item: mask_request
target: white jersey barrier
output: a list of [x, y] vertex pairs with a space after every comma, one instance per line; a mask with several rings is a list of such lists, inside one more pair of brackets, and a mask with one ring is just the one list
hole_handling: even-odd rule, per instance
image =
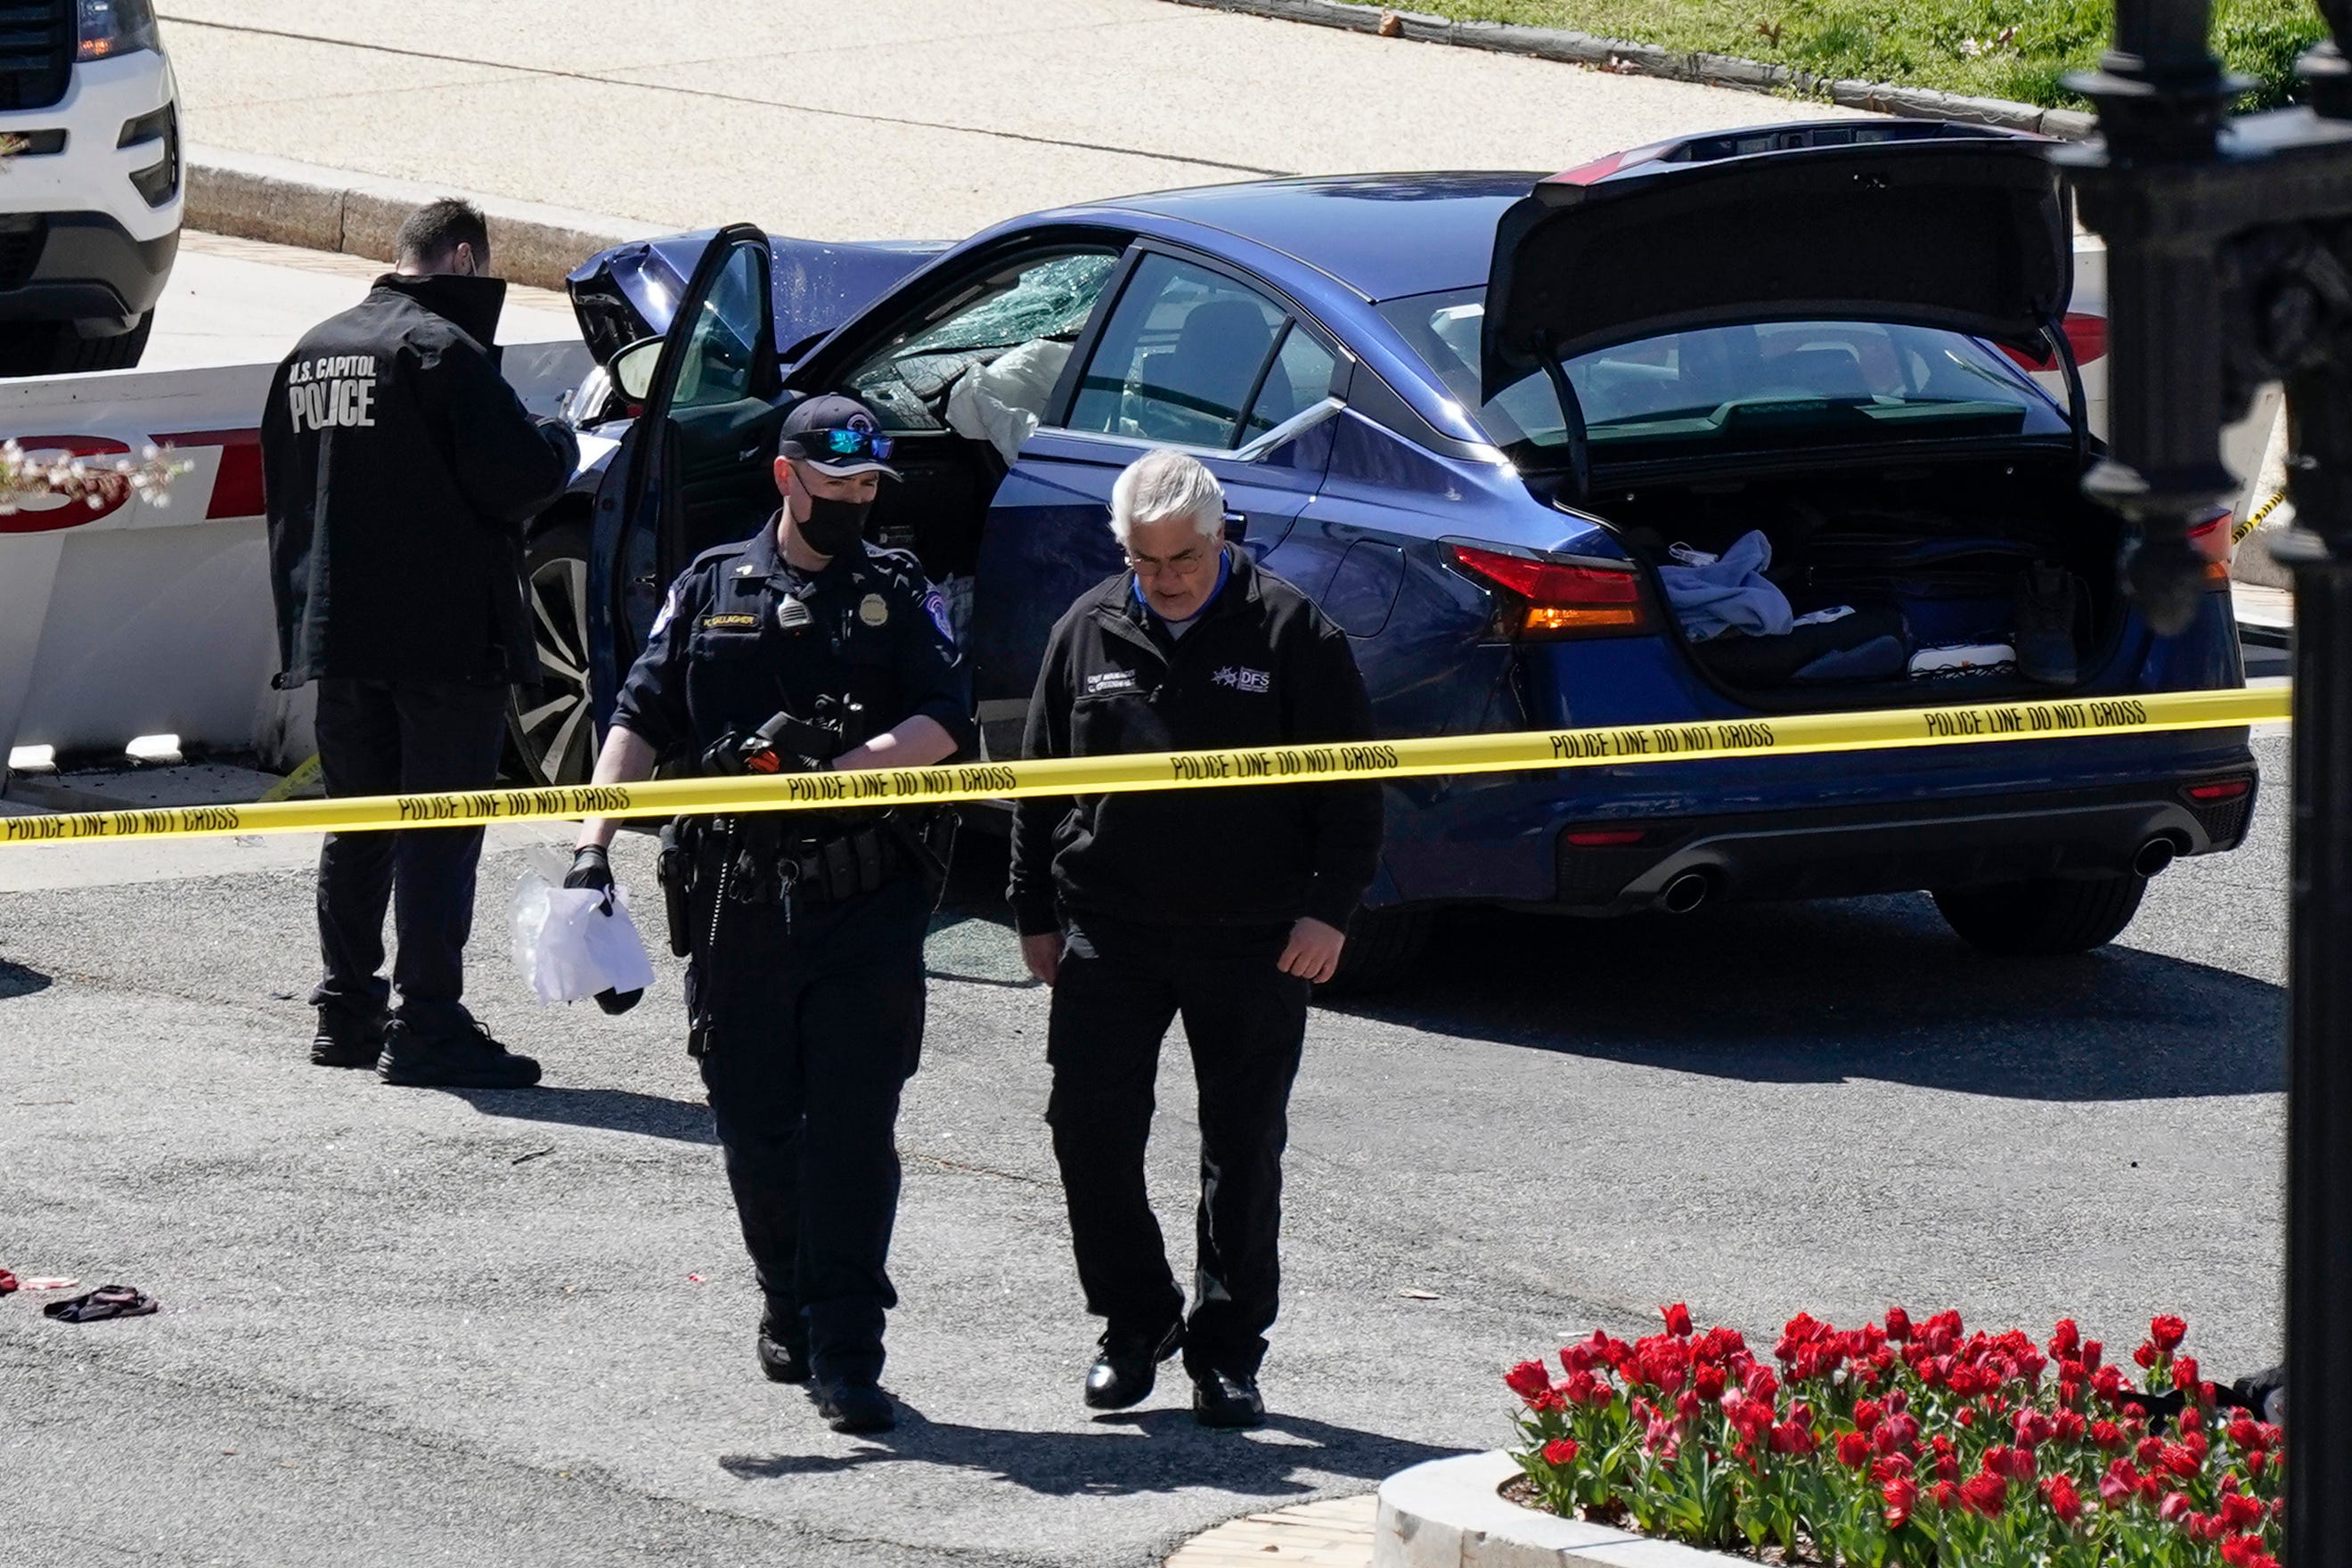
[[[187, 467], [158, 504], [131, 497], [101, 507], [46, 499], [0, 517], [0, 782], [12, 748], [47, 744], [60, 752], [115, 751], [140, 735], [178, 734], [184, 746], [256, 751], [267, 764], [289, 767], [310, 752], [309, 693], [279, 694], [269, 686], [278, 660], [262, 501], [258, 425], [274, 363], [153, 372], [128, 371], [0, 383], [0, 437], [13, 437], [27, 451], [104, 457], [161, 447]], [[577, 341], [508, 346], [503, 372], [533, 413], [551, 416], [592, 364], [584, 344]]]

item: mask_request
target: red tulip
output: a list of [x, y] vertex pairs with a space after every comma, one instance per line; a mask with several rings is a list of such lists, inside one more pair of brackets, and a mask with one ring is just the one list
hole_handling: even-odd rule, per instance
[[1565, 1468], [1574, 1463], [1579, 1452], [1579, 1446], [1573, 1439], [1563, 1437], [1547, 1442], [1540, 1452], [1546, 1462], [1557, 1468]]
[[1907, 1478], [1898, 1477], [1887, 1480], [1880, 1490], [1885, 1505], [1885, 1521], [1890, 1529], [1900, 1528], [1907, 1522], [1919, 1496], [1918, 1487]]
[[1988, 1518], [1998, 1517], [2006, 1506], [2007, 1483], [2000, 1475], [1980, 1474], [1961, 1484], [1959, 1493], [1962, 1502], [1971, 1510]]
[[1689, 1336], [1693, 1331], [1692, 1320], [1685, 1305], [1678, 1302], [1664, 1307], [1661, 1310], [1665, 1328], [1669, 1333], [1679, 1336]]
[[2185, 1321], [2180, 1317], [2170, 1315], [2160, 1315], [2152, 1319], [2150, 1325], [2150, 1339], [2160, 1351], [2169, 1352], [2177, 1348], [2183, 1341], [2187, 1329]]

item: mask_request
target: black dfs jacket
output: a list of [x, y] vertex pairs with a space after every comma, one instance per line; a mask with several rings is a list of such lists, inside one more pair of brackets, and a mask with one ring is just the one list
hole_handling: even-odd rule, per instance
[[535, 680], [538, 667], [523, 577], [523, 525], [563, 489], [576, 464], [576, 445], [562, 425], [534, 420], [501, 375], [490, 343], [506, 286], [496, 279], [383, 276], [360, 305], [315, 327], [278, 369], [260, 426], [272, 574], [284, 687], [321, 677], [436, 681]]
[[[1024, 753], [1031, 758], [1370, 740], [1369, 698], [1345, 637], [1301, 592], [1234, 550], [1229, 580], [1181, 638], [1171, 638], [1135, 599], [1133, 574], [1121, 574], [1082, 596], [1055, 626], [1027, 717]], [[1021, 799], [1014, 804], [1010, 900], [1022, 935], [1057, 930], [1057, 906], [1083, 922], [1087, 914], [1171, 924], [1277, 923], [1309, 915], [1343, 930], [1376, 872], [1384, 805], [1377, 783], [1228, 787]]]

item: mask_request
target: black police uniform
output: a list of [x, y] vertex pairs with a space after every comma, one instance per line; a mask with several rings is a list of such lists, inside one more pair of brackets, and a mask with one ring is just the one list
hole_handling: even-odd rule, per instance
[[[360, 304], [312, 330], [277, 371], [260, 427], [282, 687], [319, 682], [316, 731], [325, 790], [333, 796], [486, 787], [497, 778], [509, 684], [537, 679], [537, 658], [523, 581], [524, 524], [565, 488], [577, 462], [572, 434], [558, 422], [534, 420], [500, 374], [491, 342], [506, 286], [497, 279], [384, 276]], [[424, 1035], [462, 1032], [462, 954], [470, 931], [480, 828], [326, 836], [317, 885], [324, 976], [311, 1001], [363, 1033], [386, 1006], [382, 927], [397, 871], [398, 983], [402, 1019]]]
[[[1310, 985], [1276, 967], [1294, 921], [1308, 914], [1343, 931], [1376, 870], [1383, 807], [1376, 783], [1026, 798], [1015, 803], [1010, 900], [1022, 935], [1063, 931], [1067, 940], [1054, 988], [1047, 1052], [1054, 1077], [1048, 1110], [1088, 1310], [1109, 1321], [1107, 1340], [1159, 1345], [1184, 1309], [1148, 1198], [1143, 1172], [1158, 1051], [1171, 1021], [1181, 1014], [1197, 1079], [1202, 1152], [1195, 1303], [1183, 1336], [1187, 1372], [1255, 1376], [1277, 1309], [1279, 1200], [1287, 1098], [1300, 1058]], [[1369, 740], [1370, 703], [1345, 636], [1296, 588], [1233, 549], [1228, 580], [1178, 637], [1138, 602], [1131, 572], [1083, 595], [1055, 627], [1029, 710], [1024, 753], [1043, 757]]]
[[[870, 1383], [880, 1373], [885, 1310], [897, 1301], [885, 1268], [900, 1179], [893, 1130], [902, 1085], [918, 1065], [925, 1002], [922, 943], [938, 885], [921, 826], [896, 815], [787, 813], [691, 819], [688, 999], [691, 1048], [699, 1058], [742, 1227], [776, 1339], [806, 1349], [821, 1383]], [[613, 723], [636, 732], [664, 756], [698, 758], [726, 736], [748, 736], [782, 711], [805, 720], [851, 711], [842, 748], [921, 714], [939, 721], [963, 749], [974, 743], [965, 679], [940, 599], [911, 556], [859, 543], [808, 574], [781, 558], [773, 521], [751, 541], [705, 552], [678, 580], [620, 695]]]

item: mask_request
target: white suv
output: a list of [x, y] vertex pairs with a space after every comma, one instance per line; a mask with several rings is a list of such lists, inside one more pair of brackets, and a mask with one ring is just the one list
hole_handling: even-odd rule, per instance
[[152, 0], [0, 0], [0, 139], [10, 153], [0, 164], [0, 376], [133, 366], [146, 345], [153, 310], [175, 256], [184, 202], [176, 81], [160, 39]]

